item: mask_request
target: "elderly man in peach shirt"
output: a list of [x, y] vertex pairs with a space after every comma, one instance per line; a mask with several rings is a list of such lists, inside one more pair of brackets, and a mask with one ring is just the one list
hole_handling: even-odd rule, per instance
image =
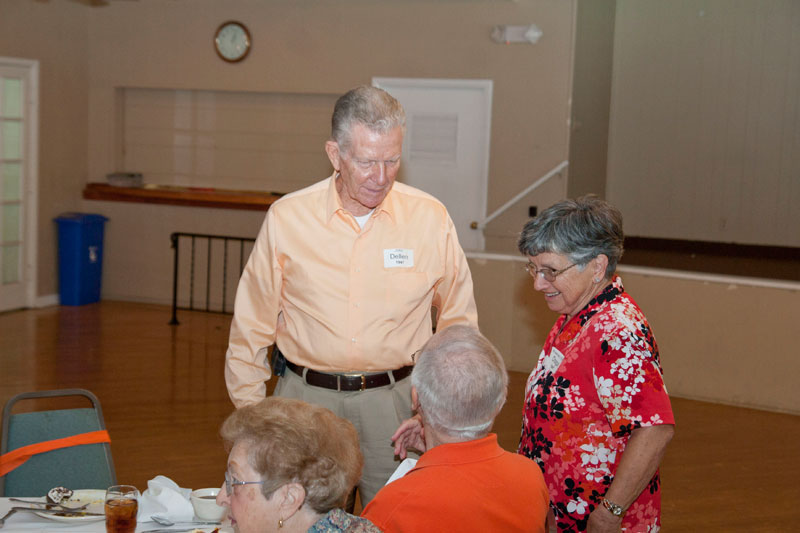
[[[331, 137], [324, 147], [334, 169], [332, 177], [279, 199], [269, 210], [239, 284], [226, 359], [225, 376], [230, 397], [237, 407], [258, 401], [266, 396], [266, 381], [274, 374], [280, 376], [274, 394], [320, 404], [352, 422], [358, 431], [365, 464], [359, 488], [362, 503], [366, 505], [398, 466], [390, 438], [400, 423], [411, 416], [409, 377], [416, 353], [432, 335], [434, 312], [438, 329], [455, 324], [478, 325], [470, 271], [452, 221], [442, 203], [422, 191], [394, 181], [399, 169], [406, 118], [401, 105], [384, 90], [361, 85], [339, 98], [334, 108]], [[266, 360], [269, 347], [273, 346], [274, 373]]]

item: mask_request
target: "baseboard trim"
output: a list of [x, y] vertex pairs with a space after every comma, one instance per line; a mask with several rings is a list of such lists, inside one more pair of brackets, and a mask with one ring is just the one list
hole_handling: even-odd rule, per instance
[[774, 413], [792, 415], [796, 416], [800, 415], [800, 410], [794, 407], [789, 407], [781, 405], [770, 405], [745, 401], [734, 401], [723, 398], [706, 396], [694, 394], [687, 394], [670, 392], [669, 397], [720, 405], [723, 405], [738, 408], [743, 408]]
[[60, 304], [60, 298], [58, 294], [50, 294], [48, 295], [44, 295], [37, 297], [34, 303], [34, 308], [41, 308], [53, 306], [56, 306]]

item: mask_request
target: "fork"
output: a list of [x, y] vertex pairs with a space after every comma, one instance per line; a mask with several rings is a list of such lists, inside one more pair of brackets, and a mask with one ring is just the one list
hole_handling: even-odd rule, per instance
[[18, 510], [12, 508], [8, 513], [1, 518], [0, 519], [0, 527], [1, 529], [4, 525], [5, 520], [8, 518]]
[[21, 499], [12, 497], [8, 500], [12, 501], [30, 504], [44, 505], [46, 509], [54, 506], [70, 512], [83, 510], [91, 503], [87, 503], [77, 507], [70, 507], [63, 504]]
[[104, 516], [104, 513], [98, 513], [90, 512], [82, 510], [78, 511], [67, 511], [56, 509], [47, 509], [24, 507], [13, 507], [12, 510], [19, 511], [27, 511], [36, 513], [51, 514], [55, 514], [65, 516]]

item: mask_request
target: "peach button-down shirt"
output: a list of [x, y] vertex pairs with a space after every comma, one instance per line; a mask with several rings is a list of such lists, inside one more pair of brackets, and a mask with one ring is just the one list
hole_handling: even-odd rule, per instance
[[478, 326], [470, 270], [445, 206], [430, 195], [398, 182], [361, 229], [352, 215], [343, 208], [332, 177], [282, 198], [270, 207], [238, 286], [226, 360], [225, 377], [230, 396], [237, 407], [264, 399], [271, 372], [266, 358], [268, 348], [276, 343], [290, 362], [324, 372], [384, 371], [412, 364], [411, 356], [432, 336], [431, 307], [437, 308], [437, 328], [462, 323]]

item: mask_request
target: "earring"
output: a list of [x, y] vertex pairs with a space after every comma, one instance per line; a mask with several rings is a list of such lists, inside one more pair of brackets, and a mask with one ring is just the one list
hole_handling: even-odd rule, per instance
[[600, 283], [601, 281], [601, 279], [594, 279], [594, 283]]
[[284, 523], [283, 519], [279, 519], [278, 522], [278, 527], [279, 529], [283, 527]]

